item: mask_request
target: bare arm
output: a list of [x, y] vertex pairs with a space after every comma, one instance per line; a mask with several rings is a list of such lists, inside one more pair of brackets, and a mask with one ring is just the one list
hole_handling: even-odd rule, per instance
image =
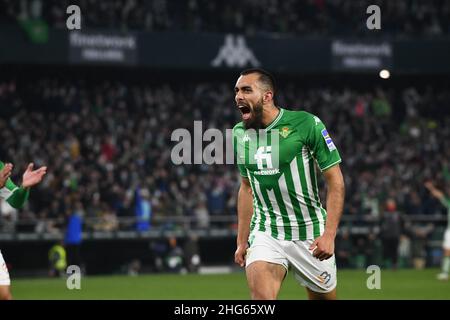
[[28, 199], [29, 197], [30, 188], [35, 185], [42, 181], [43, 177], [46, 173], [47, 168], [45, 166], [35, 170], [33, 170], [35, 164], [30, 163], [27, 168], [23, 175], [22, 183], [21, 187], [17, 188], [16, 187], [11, 180], [9, 183], [11, 188], [15, 189], [14, 193], [8, 198], [7, 202], [13, 207], [17, 209], [22, 207]]
[[327, 212], [327, 219], [324, 233], [327, 233], [331, 235], [335, 236], [340, 219], [342, 215], [344, 202], [345, 192], [345, 187], [343, 177], [339, 165], [337, 165], [327, 170], [323, 173], [328, 187], [326, 204]]
[[445, 198], [445, 196], [443, 192], [435, 187], [432, 182], [426, 182], [425, 185], [425, 187], [429, 190], [433, 197], [434, 197], [441, 201]]
[[239, 190], [238, 197], [237, 205], [238, 215], [238, 226], [237, 245], [237, 249], [235, 253], [235, 262], [243, 267], [245, 263], [245, 257], [246, 251], [248, 247], [248, 239], [250, 231], [250, 224], [253, 212], [253, 197], [249, 179], [242, 177], [241, 185]]
[[336, 165], [323, 172], [328, 188], [326, 204], [327, 210], [327, 218], [324, 233], [314, 241], [310, 248], [311, 250], [315, 248], [313, 255], [320, 260], [329, 259], [334, 253], [334, 242], [340, 219], [342, 215], [345, 192], [345, 186], [341, 170], [339, 165]]

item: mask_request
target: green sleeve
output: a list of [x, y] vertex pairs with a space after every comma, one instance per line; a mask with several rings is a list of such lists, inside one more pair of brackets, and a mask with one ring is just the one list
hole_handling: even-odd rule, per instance
[[245, 166], [245, 146], [243, 140], [244, 132], [243, 128], [240, 128], [236, 126], [233, 129], [233, 146], [234, 154], [239, 172], [242, 177], [248, 177], [247, 172], [247, 170]]
[[8, 203], [13, 207], [17, 209], [23, 207], [23, 206], [28, 199], [29, 195], [29, 189], [25, 189], [21, 187], [18, 187], [7, 200]]
[[440, 199], [441, 204], [445, 207], [450, 210], [450, 197], [446, 196], [444, 196], [444, 197]]
[[339, 152], [336, 147], [330, 135], [322, 121], [317, 117], [311, 115], [310, 121], [308, 121], [309, 127], [306, 144], [312, 152], [313, 156], [316, 160], [321, 171], [323, 171], [341, 162], [342, 161]]
[[[27, 200], [29, 196], [29, 189], [25, 189], [21, 187], [16, 186], [12, 180], [9, 177], [6, 182], [4, 187], [0, 189], [0, 198], [4, 199], [13, 207], [17, 209], [22, 207]], [[0, 161], [0, 170], [2, 170], [4, 166], [3, 162]]]

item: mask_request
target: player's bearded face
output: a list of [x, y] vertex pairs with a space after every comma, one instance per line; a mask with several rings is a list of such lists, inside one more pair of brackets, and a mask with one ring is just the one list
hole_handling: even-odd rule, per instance
[[261, 100], [257, 102], [252, 106], [244, 102], [240, 102], [238, 106], [241, 113], [244, 126], [247, 129], [258, 129], [262, 128], [263, 105], [263, 101], [261, 97]]

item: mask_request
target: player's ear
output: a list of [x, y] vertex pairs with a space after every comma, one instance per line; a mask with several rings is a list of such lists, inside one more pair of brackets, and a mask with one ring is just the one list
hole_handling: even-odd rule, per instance
[[263, 102], [266, 103], [272, 100], [273, 98], [273, 92], [271, 91], [266, 91], [263, 96]]

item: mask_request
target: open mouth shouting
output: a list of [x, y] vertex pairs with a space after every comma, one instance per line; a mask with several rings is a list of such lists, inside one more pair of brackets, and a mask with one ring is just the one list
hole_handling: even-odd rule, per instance
[[239, 104], [238, 107], [241, 113], [242, 117], [243, 120], [246, 121], [250, 119], [251, 115], [251, 111], [252, 111], [250, 107], [249, 106], [244, 104]]

